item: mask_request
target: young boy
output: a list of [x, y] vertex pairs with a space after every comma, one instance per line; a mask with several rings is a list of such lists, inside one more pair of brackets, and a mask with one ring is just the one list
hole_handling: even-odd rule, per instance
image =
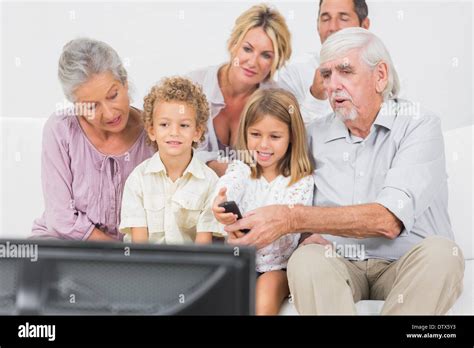
[[153, 87], [150, 92], [144, 99], [143, 119], [150, 141], [157, 151], [154, 155], [137, 166], [127, 179], [124, 189], [122, 202], [120, 232], [125, 234], [124, 241], [138, 243], [174, 244], [193, 243], [206, 244], [212, 242], [212, 233], [218, 231], [218, 224], [213, 215], [211, 197], [218, 178], [216, 174], [192, 154], [198, 143], [204, 139], [209, 111], [207, 99], [200, 88], [187, 79], [179, 77], [165, 78], [159, 85]]

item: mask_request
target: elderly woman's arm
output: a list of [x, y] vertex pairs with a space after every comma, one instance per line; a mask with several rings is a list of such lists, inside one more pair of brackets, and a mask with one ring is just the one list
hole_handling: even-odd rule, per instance
[[68, 146], [65, 135], [68, 131], [63, 122], [57, 122], [56, 117], [51, 117], [45, 126], [43, 133], [42, 158], [42, 185], [45, 207], [45, 214], [44, 214], [47, 230], [53, 232], [61, 236], [62, 239], [77, 240], [114, 240], [96, 227], [92, 221], [88, 218], [87, 213], [77, 209], [72, 188], [73, 174], [70, 167], [71, 160], [68, 153]]
[[87, 239], [89, 241], [117, 241], [117, 240], [111, 237], [99, 229], [98, 228], [94, 228], [92, 231], [92, 232]]

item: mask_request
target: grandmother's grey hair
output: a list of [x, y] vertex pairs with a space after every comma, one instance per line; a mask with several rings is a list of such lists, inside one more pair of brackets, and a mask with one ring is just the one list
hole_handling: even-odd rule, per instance
[[111, 72], [115, 78], [123, 84], [127, 83], [127, 72], [118, 54], [112, 47], [105, 43], [97, 40], [86, 38], [80, 38], [69, 41], [64, 47], [59, 60], [58, 75], [64, 94], [69, 101], [75, 102], [74, 91], [82, 84], [95, 74], [99, 74], [107, 72]]
[[350, 50], [359, 49], [361, 61], [368, 65], [372, 70], [381, 62], [385, 62], [388, 67], [388, 82], [382, 94], [384, 100], [397, 98], [400, 90], [400, 84], [398, 75], [388, 51], [382, 41], [373, 33], [365, 29], [357, 27], [351, 27], [339, 31], [329, 36], [322, 46], [320, 56], [320, 65], [328, 61], [343, 58]]

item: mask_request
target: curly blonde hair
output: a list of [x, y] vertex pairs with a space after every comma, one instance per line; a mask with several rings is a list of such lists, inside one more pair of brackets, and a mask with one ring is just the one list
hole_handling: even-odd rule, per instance
[[[147, 130], [153, 126], [153, 111], [156, 104], [162, 102], [183, 102], [194, 109], [196, 113], [196, 127], [203, 132], [198, 142], [202, 142], [205, 138], [205, 134], [207, 131], [207, 123], [209, 116], [209, 105], [206, 97], [200, 86], [195, 84], [189, 79], [177, 76], [178, 77], [168, 77], [161, 80], [159, 84], [155, 85], [144, 99], [143, 114], [142, 114], [144, 125]], [[147, 143], [153, 145], [156, 151], [158, 148], [156, 143], [147, 138]], [[197, 148], [198, 143], [194, 142], [192, 147]]]

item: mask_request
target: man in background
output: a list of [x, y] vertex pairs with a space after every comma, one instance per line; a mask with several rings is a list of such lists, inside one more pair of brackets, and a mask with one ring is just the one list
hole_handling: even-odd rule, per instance
[[[278, 80], [281, 87], [291, 92], [296, 96], [301, 109], [303, 118], [306, 124], [317, 118], [325, 116], [333, 111], [329, 103], [323, 87], [323, 80], [319, 71], [319, 55], [315, 53], [311, 53], [303, 62], [295, 63], [289, 65], [281, 70]], [[322, 45], [331, 34], [345, 28], [352, 27], [361, 27], [367, 30], [370, 25], [370, 21], [368, 17], [368, 7], [365, 0], [320, 0], [317, 24], [317, 27], [320, 39]]]

